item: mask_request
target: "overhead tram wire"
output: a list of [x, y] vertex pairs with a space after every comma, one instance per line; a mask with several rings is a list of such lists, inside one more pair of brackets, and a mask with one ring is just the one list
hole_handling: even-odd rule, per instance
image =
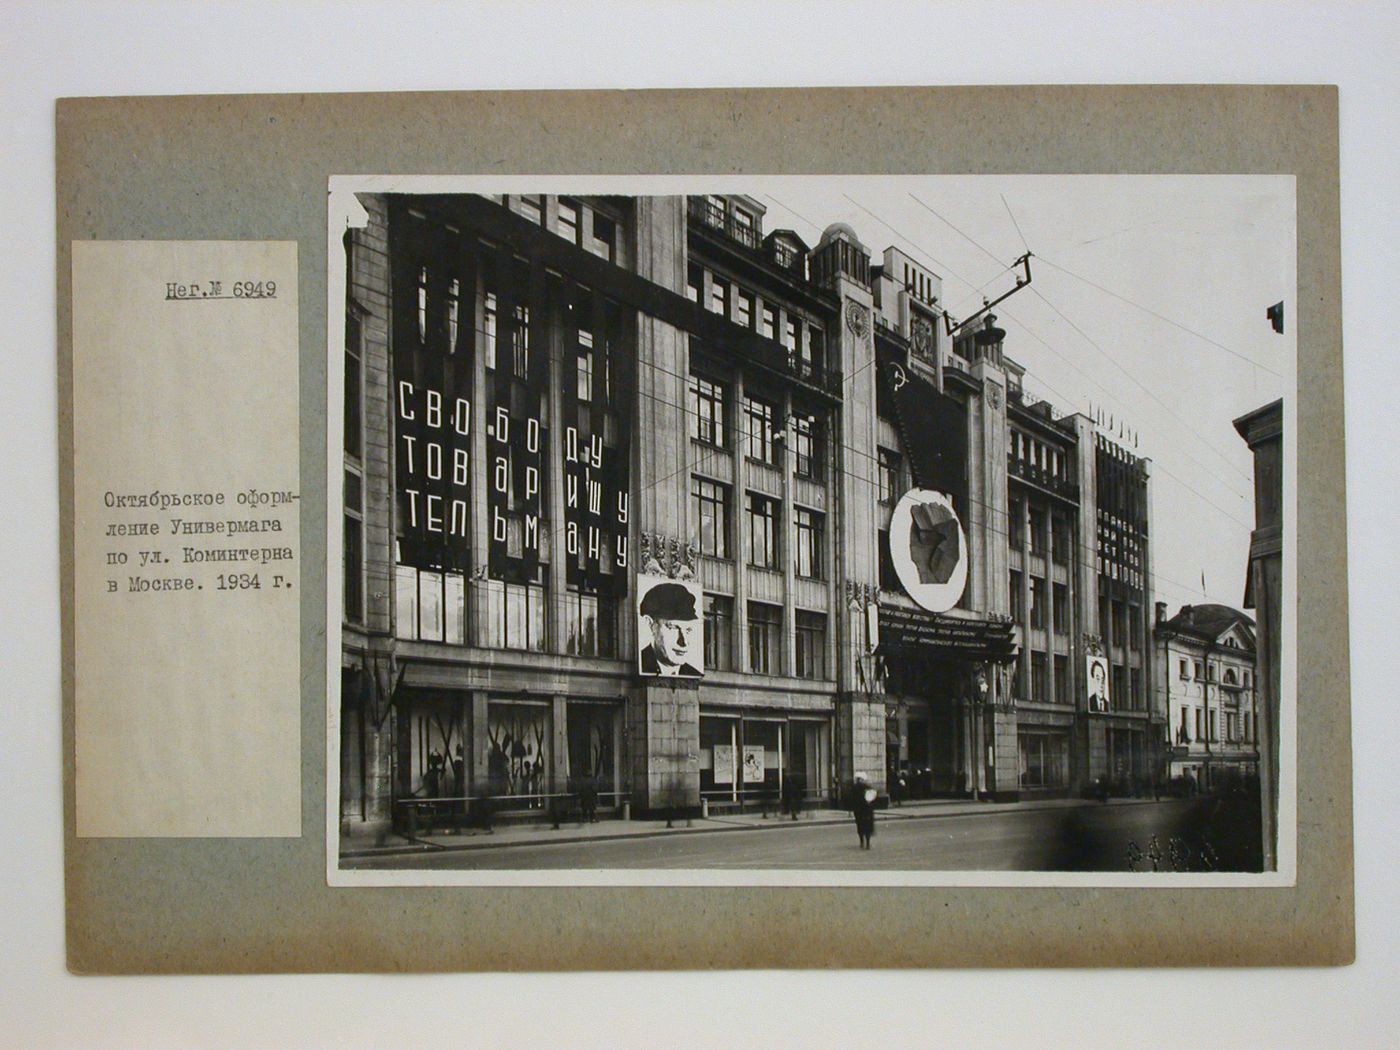
[[[1221, 449], [1201, 435], [1199, 430], [1168, 406], [1159, 396], [1127, 370], [1052, 303], [1039, 289], [1032, 287], [1031, 291], [1064, 320], [1129, 380], [1172, 416], [1190, 434], [1220, 457], [1227, 467], [1246, 481], [1252, 484], [1252, 479], [1235, 465]], [[909, 196], [969, 243], [995, 261], [1000, 261], [988, 249], [956, 226], [934, 208], [910, 192]], [[1076, 367], [1078, 371], [1112, 398], [1112, 394], [1096, 379]], [[1177, 448], [1204, 469], [1209, 469], [1182, 447]], [[1003, 309], [1003, 313], [1029, 331], [1029, 328], [1008, 311]], [[1247, 502], [1253, 498], [1234, 492], [1238, 499]], [[1042, 344], [1049, 348], [1049, 343], [1037, 337]], [[1057, 353], [1056, 356], [1069, 363], [1063, 356]]]
[[1037, 255], [1037, 259], [1046, 265], [1152, 316], [1216, 347], [1254, 367], [1280, 378], [1285, 378], [1282, 373], [1208, 336], [1119, 293], [1114, 291], [1043, 256]]
[[[1001, 312], [1015, 322], [1053, 355], [1100, 389], [1112, 401], [1118, 401], [1117, 397], [1093, 375], [1085, 371], [1058, 350], [1009, 310], [1002, 306]], [[971, 282], [936, 259], [914, 239], [907, 236], [900, 230], [847, 195], [848, 200], [936, 265], [947, 270], [948, 274], [977, 291]], [[1231, 470], [1252, 486], [1252, 478], [1228, 461], [1223, 452], [1200, 436], [1190, 424], [1162, 403], [1163, 408], [1186, 430], [1196, 436], [1222, 459]], [[1237, 522], [1238, 518], [1226, 511], [1162, 464], [1158, 463], [1157, 468]], [[986, 248], [955, 227], [926, 204], [924, 206], [990, 258], [999, 262]], [[1211, 468], [1207, 467], [1182, 444], [1176, 444], [1177, 450], [1203, 470], [1210, 472]], [[1061, 393], [1041, 377], [1040, 382], [1054, 393], [1066, 404], [1073, 404], [1074, 400]], [[768, 193], [770, 200], [812, 225], [810, 221], [789, 206]], [[1252, 501], [1252, 495], [1245, 495], [1231, 487], [1231, 494], [1241, 501], [1247, 503]], [[1128, 373], [1124, 373], [1141, 387], [1140, 383]], [[1151, 391], [1142, 387], [1144, 391], [1155, 398]], [[1101, 354], [1108, 355], [1094, 344]]]
[[[1154, 392], [1129, 372], [1120, 364], [1077, 324], [1066, 315], [1036, 288], [1031, 288], [1032, 292], [1072, 328], [1102, 356], [1108, 360], [1164, 410], [1194, 434], [1202, 444], [1212, 449], [1228, 467], [1247, 482], [1252, 482], [1251, 478], [1231, 462], [1222, 450], [1203, 436]], [[1237, 497], [1246, 502], [1253, 498], [1236, 493]], [[1205, 469], [1203, 464], [1191, 457], [1200, 466]]]
[[1012, 211], [1004, 193], [999, 193], [1000, 197], [1013, 224], [1022, 241], [1027, 253], [1030, 254], [1031, 250], [1028, 242]]

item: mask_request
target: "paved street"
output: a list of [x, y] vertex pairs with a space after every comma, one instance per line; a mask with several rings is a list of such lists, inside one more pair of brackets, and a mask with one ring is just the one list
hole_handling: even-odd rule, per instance
[[[723, 818], [697, 823], [695, 828], [611, 840], [433, 850], [425, 853], [359, 857], [345, 860], [345, 868], [464, 870], [603, 868], [702, 869], [1036, 870], [1127, 870], [1131, 840], [1146, 854], [1154, 833], [1161, 847], [1163, 871], [1171, 868], [1169, 844], [1173, 838], [1198, 869], [1202, 841], [1212, 841], [1213, 856], [1225, 867], [1240, 851], [1227, 840], [1245, 837], [1219, 824], [1217, 803], [1213, 798], [1047, 808], [1001, 808], [981, 812], [909, 817], [898, 810], [880, 816], [872, 851], [860, 851], [852, 823], [782, 823], [726, 825]], [[1143, 858], [1137, 870], [1151, 870], [1151, 861]]]

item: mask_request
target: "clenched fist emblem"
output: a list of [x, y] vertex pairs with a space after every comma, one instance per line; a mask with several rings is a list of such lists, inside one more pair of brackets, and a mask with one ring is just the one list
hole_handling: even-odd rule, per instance
[[942, 585], [949, 582], [961, 558], [961, 531], [956, 518], [950, 509], [938, 503], [923, 503], [911, 507], [911, 526], [909, 540], [910, 557], [917, 571], [920, 583]]

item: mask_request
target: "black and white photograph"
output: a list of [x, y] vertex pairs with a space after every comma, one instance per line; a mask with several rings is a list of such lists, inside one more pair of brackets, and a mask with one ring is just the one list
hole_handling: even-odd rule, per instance
[[1296, 303], [1294, 179], [1288, 176], [345, 177], [329, 183], [330, 497], [329, 541], [328, 876], [334, 885], [1290, 885], [1295, 867], [1292, 432]]

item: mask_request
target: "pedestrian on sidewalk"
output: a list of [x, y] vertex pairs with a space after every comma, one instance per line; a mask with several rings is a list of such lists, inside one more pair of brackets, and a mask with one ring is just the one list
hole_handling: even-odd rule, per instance
[[874, 803], [877, 797], [876, 791], [869, 783], [864, 772], [857, 772], [855, 776], [855, 782], [850, 801], [861, 849], [870, 849], [874, 830]]
[[580, 823], [597, 823], [596, 815], [598, 799], [598, 792], [596, 782], [592, 775], [586, 775], [582, 780], [579, 791]]
[[805, 776], [801, 773], [793, 772], [785, 779], [783, 787], [784, 803], [784, 809], [790, 816], [793, 821], [799, 820], [804, 798], [806, 785]]

